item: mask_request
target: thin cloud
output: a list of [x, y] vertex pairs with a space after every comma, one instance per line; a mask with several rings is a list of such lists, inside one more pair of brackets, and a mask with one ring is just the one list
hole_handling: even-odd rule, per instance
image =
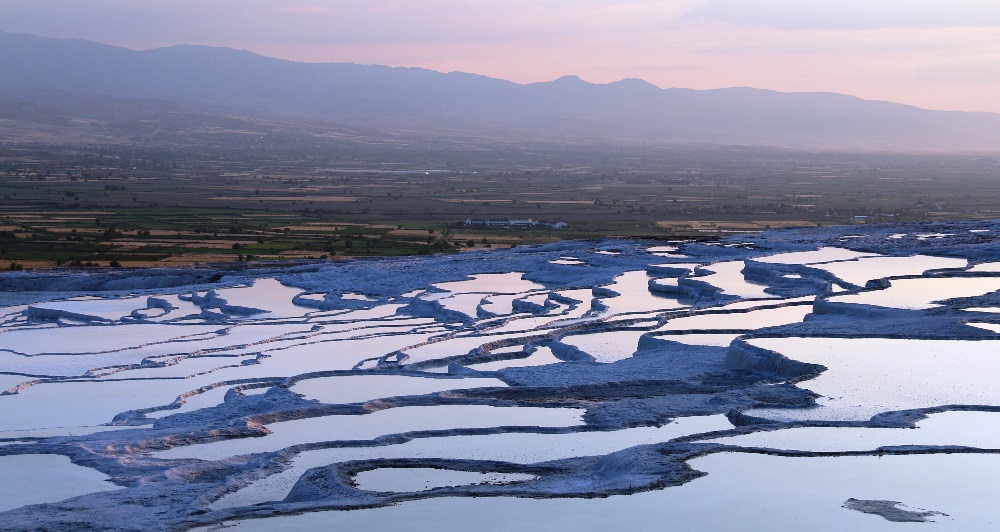
[[887, 28], [922, 28], [983, 27], [1000, 26], [1000, 2], [992, 0], [768, 0], [708, 0], [684, 15], [685, 20], [726, 22], [731, 24], [764, 26], [782, 30], [863, 30]]

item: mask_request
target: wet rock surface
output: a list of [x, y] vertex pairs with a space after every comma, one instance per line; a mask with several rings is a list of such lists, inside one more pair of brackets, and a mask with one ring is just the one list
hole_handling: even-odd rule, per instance
[[928, 518], [936, 516], [947, 516], [947, 514], [940, 512], [917, 509], [910, 510], [898, 507], [903, 503], [897, 501], [877, 500], [862, 500], [851, 498], [844, 502], [843, 507], [849, 509], [864, 513], [878, 515], [891, 522], [926, 522], [932, 520]]

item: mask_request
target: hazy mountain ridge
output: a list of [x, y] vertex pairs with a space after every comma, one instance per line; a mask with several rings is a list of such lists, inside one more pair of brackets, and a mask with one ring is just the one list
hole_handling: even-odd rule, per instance
[[375, 144], [386, 141], [386, 133], [370, 128], [344, 126], [328, 122], [280, 119], [244, 115], [223, 107], [203, 109], [160, 99], [128, 99], [89, 94], [75, 94], [62, 91], [0, 90], [0, 142], [10, 142], [86, 144], [127, 144], [161, 146], [204, 147], [220, 147], [228, 149], [280, 149], [286, 151], [289, 147], [328, 148], [333, 144], [354, 143]]
[[[10, 118], [11, 106], [24, 105], [24, 91], [53, 90], [131, 100], [145, 100], [164, 112], [172, 102], [201, 113], [244, 114], [292, 124], [304, 119], [381, 130], [570, 141], [738, 144], [820, 149], [997, 151], [1000, 144], [1000, 114], [933, 111], [830, 93], [786, 93], [748, 88], [704, 90], [662, 89], [641, 80], [629, 79], [607, 84], [592, 84], [570, 75], [548, 82], [522, 85], [479, 75], [340, 63], [312, 64], [275, 59], [240, 50], [184, 45], [139, 52], [80, 40], [62, 40], [0, 32], [0, 89], [5, 89], [0, 118]], [[30, 110], [22, 109], [19, 119], [25, 124], [33, 123]], [[112, 117], [121, 112], [105, 102], [103, 111]], [[9, 97], [21, 92], [21, 104]]]

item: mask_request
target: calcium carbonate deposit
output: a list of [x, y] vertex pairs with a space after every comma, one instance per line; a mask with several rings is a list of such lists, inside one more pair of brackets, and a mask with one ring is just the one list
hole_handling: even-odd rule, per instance
[[372, 529], [439, 530], [777, 529], [868, 530], [918, 526], [932, 530], [987, 530], [1000, 523], [1000, 512], [991, 499], [1000, 466], [1000, 221], [770, 231], [713, 242], [590, 241], [426, 257], [154, 270], [9, 272], [0, 280], [0, 530]]

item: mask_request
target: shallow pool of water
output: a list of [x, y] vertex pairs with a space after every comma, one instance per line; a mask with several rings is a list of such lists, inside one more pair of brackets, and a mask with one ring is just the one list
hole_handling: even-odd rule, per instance
[[236, 455], [279, 450], [292, 445], [322, 441], [369, 440], [383, 435], [417, 431], [484, 427], [529, 426], [563, 427], [579, 425], [583, 411], [578, 409], [559, 408], [468, 406], [445, 405], [441, 406], [417, 406], [390, 408], [365, 415], [347, 415], [300, 419], [269, 424], [268, 428], [273, 433], [263, 437], [246, 438], [179, 447], [156, 453], [158, 458], [196, 458], [208, 460], [217, 460]]
[[955, 411], [932, 414], [926, 419], [918, 422], [916, 428], [800, 427], [707, 440], [709, 442], [747, 447], [761, 447], [777, 449], [823, 452], [872, 451], [880, 447], [913, 445], [934, 446], [946, 446], [950, 445], [988, 449], [1000, 449], [1000, 413]]
[[732, 425], [724, 415], [683, 417], [660, 427], [641, 427], [612, 431], [595, 431], [560, 434], [510, 433], [479, 436], [454, 436], [442, 438], [419, 438], [403, 444], [368, 448], [337, 448], [303, 452], [293, 460], [291, 468], [253, 483], [213, 504], [213, 508], [244, 506], [266, 501], [283, 499], [300, 476], [311, 468], [344, 461], [383, 458], [428, 458], [490, 460], [527, 464], [580, 456], [592, 456], [605, 454], [634, 446], [661, 442], [687, 435], [730, 429]]
[[[251, 286], [222, 289], [216, 291], [220, 297], [224, 299], [231, 305], [259, 309], [265, 312], [268, 318], [280, 317], [301, 316], [315, 310], [310, 308], [298, 306], [292, 302], [294, 297], [304, 291], [302, 289], [285, 286], [275, 279], [265, 278], [256, 280]], [[262, 316], [256, 315], [252, 317], [258, 318]]]
[[614, 282], [605, 287], [620, 294], [619, 296], [602, 298], [600, 302], [608, 307], [608, 314], [614, 314], [626, 312], [644, 312], [654, 310], [667, 310], [688, 307], [676, 299], [652, 294], [649, 290], [648, 283], [651, 278], [644, 270], [627, 272], [616, 278]]
[[837, 262], [825, 264], [816, 264], [811, 267], [828, 271], [844, 281], [862, 287], [870, 280], [894, 276], [919, 275], [928, 270], [947, 268], [962, 268], [966, 266], [968, 261], [964, 259], [949, 258], [920, 255], [906, 257], [879, 257], [861, 258], [855, 261]]
[[385, 492], [413, 492], [430, 490], [435, 488], [479, 484], [490, 484], [499, 485], [534, 479], [533, 475], [510, 473], [488, 472], [484, 473], [443, 469], [419, 468], [380, 468], [361, 472], [354, 477], [355, 484], [360, 489], [368, 491]]
[[[147, 309], [147, 297], [133, 297], [132, 298], [110, 299], [95, 299], [56, 301], [32, 305], [33, 308], [67, 312], [104, 321], [117, 321], [124, 317], [130, 317], [133, 310]], [[160, 309], [159, 314], [164, 313]]]
[[4, 431], [0, 433], [0, 439], [19, 438], [43, 438], [55, 436], [79, 436], [103, 432], [134, 429], [136, 427], [126, 426], [112, 426], [100, 425], [98, 426], [73, 426], [23, 430]]
[[[721, 452], [690, 461], [693, 468], [709, 473], [684, 485], [625, 496], [590, 499], [465, 498], [437, 498], [406, 502], [391, 507], [347, 512], [323, 512], [237, 522], [235, 528], [246, 531], [283, 529], [356, 528], [393, 529], [405, 524], [408, 530], [433, 532], [442, 529], [496, 531], [517, 529], [540, 530], [659, 530], [664, 529], [730, 531], [763, 530], [840, 530], [877, 531], [913, 528], [943, 530], [991, 530], [1000, 518], [1000, 511], [993, 505], [982, 503], [982, 493], [990, 493], [1000, 472], [1000, 455], [933, 455], [866, 457], [824, 457], [794, 458]], [[939, 511], [949, 515], [932, 517], [936, 523], [891, 523], [880, 517], [842, 508], [847, 498], [901, 501], [910, 507]]]
[[724, 294], [745, 298], [768, 298], [774, 296], [765, 292], [767, 286], [751, 283], [746, 280], [742, 272], [745, 265], [745, 261], [727, 261], [708, 265], [703, 268], [715, 272], [705, 276], [698, 276], [693, 278], [705, 282], [722, 290]]
[[538, 348], [529, 356], [525, 358], [502, 360], [484, 363], [467, 365], [469, 368], [481, 371], [494, 371], [511, 367], [520, 367], [546, 365], [563, 362], [552, 354], [551, 349], [546, 346]]
[[978, 272], [1000, 272], [1000, 262], [988, 262], [984, 263], [978, 264], [969, 269], [969, 271]]
[[737, 313], [715, 314], [704, 314], [671, 319], [662, 327], [655, 330], [658, 332], [663, 331], [701, 329], [755, 329], [793, 323], [801, 322], [806, 314], [812, 313], [812, 305], [797, 305], [768, 309], [763, 309]]
[[[165, 343], [174, 340], [183, 340], [186, 336], [213, 332], [221, 328], [217, 326], [191, 325], [182, 326], [155, 324], [114, 325], [114, 334], [110, 334], [110, 326], [88, 326], [14, 330], [0, 334], [0, 349], [5, 349], [29, 355], [68, 353], [72, 354], [95, 353], [102, 353], [131, 348], [145, 347], [158, 342]], [[168, 349], [176, 352], [176, 346], [172, 346]], [[139, 358], [151, 353], [145, 352]]]
[[636, 351], [639, 339], [646, 331], [615, 331], [599, 333], [563, 336], [560, 342], [573, 346], [594, 357], [597, 362], [608, 363], [630, 357]]
[[781, 419], [816, 419], [865, 420], [881, 412], [946, 405], [1000, 405], [1000, 388], [995, 385], [1000, 379], [1000, 364], [997, 363], [1000, 341], [812, 338], [759, 338], [748, 341], [752, 344], [776, 351], [791, 359], [823, 365], [828, 368], [816, 378], [798, 383], [799, 387], [811, 390], [825, 397], [819, 408], [792, 410], [750, 410], [748, 414]]
[[668, 330], [666, 334], [661, 333], [656, 335], [657, 338], [668, 340], [684, 344], [723, 347], [729, 346], [733, 340], [740, 336], [739, 334], [670, 334]]
[[436, 300], [446, 309], [462, 313], [473, 318], [477, 317], [477, 308], [484, 297], [482, 294], [457, 294]]
[[827, 262], [851, 260], [863, 257], [875, 257], [879, 254], [859, 252], [843, 248], [829, 247], [822, 247], [817, 250], [812, 251], [792, 252], [781, 253], [753, 259], [754, 261], [777, 264], [801, 264], [803, 265]]
[[513, 294], [544, 289], [543, 285], [524, 279], [521, 271], [501, 274], [484, 274], [472, 275], [469, 280], [438, 283], [432, 284], [435, 288], [455, 293]]
[[404, 363], [411, 364], [464, 355], [486, 343], [505, 340], [512, 340], [524, 337], [524, 333], [513, 332], [478, 336], [455, 337], [440, 341], [435, 341], [420, 346], [405, 350], [407, 357]]
[[854, 294], [831, 297], [831, 301], [874, 305], [886, 307], [917, 309], [924, 309], [941, 306], [932, 302], [946, 299], [981, 295], [1000, 289], [1000, 278], [918, 278], [892, 280], [888, 288]]
[[115, 485], [107, 481], [108, 476], [92, 469], [74, 464], [66, 456], [29, 454], [25, 455], [0, 456], [0, 476], [3, 480], [0, 484], [0, 512], [31, 504], [54, 502], [94, 492], [120, 489]]
[[[164, 367], [154, 368], [144, 368], [120, 371], [99, 371], [94, 374], [104, 374], [103, 379], [148, 378], [161, 378], [192, 377], [196, 375], [217, 370], [225, 367], [240, 366], [244, 360], [253, 360], [253, 356], [190, 356]], [[173, 358], [165, 358], [156, 359], [165, 362]]]
[[354, 403], [363, 402], [386, 397], [427, 394], [451, 390], [487, 387], [508, 387], [503, 381], [491, 378], [442, 379], [393, 375], [347, 375], [303, 380], [296, 382], [290, 389], [308, 399], [330, 404]]
[[5, 391], [16, 386], [21, 383], [27, 381], [36, 380], [36, 378], [17, 375], [8, 375], [0, 374], [0, 392]]

